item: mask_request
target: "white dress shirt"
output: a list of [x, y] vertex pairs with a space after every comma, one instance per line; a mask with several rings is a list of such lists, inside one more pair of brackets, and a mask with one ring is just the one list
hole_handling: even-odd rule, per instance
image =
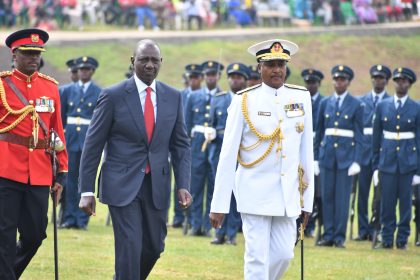
[[348, 91], [344, 92], [343, 94], [339, 95], [335, 92], [334, 94], [335, 98], [336, 101], [338, 97], [339, 98], [340, 98], [339, 104], [339, 108], [341, 108], [341, 106], [345, 98], [348, 94]]
[[79, 79], [78, 84], [80, 87], [83, 87], [83, 93], [87, 93], [86, 92], [88, 88], [92, 82], [93, 81], [89, 81], [85, 83], [84, 83], [80, 80]]
[[399, 98], [395, 93], [394, 98], [394, 102], [396, 110], [398, 107], [398, 100], [401, 100], [401, 107], [403, 107], [407, 99], [408, 99], [408, 95], [403, 96], [405, 97]]
[[150, 86], [147, 85], [143, 82], [135, 75], [134, 74], [135, 85], [136, 83], [137, 90], [139, 94], [143, 114], [144, 114], [146, 95], [147, 95], [146, 90], [147, 86], [148, 87], [152, 88], [151, 96], [151, 100], [154, 108], [154, 113], [155, 121], [156, 123], [157, 111], [156, 86], [156, 82], [154, 79]]

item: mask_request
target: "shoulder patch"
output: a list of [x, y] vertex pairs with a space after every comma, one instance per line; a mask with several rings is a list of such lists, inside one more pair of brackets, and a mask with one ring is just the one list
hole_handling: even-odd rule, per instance
[[301, 86], [292, 84], [284, 84], [284, 86], [288, 88], [300, 90], [305, 91], [307, 91], [306, 87]]
[[40, 73], [38, 73], [38, 76], [42, 78], [50, 81], [58, 85], [59, 84], [58, 81], [57, 81], [53, 78], [47, 75]]
[[229, 93], [226, 91], [221, 91], [223, 92], [219, 92], [215, 94], [215, 97], [225, 95]]
[[1, 72], [0, 73], [0, 77], [4, 77], [12, 75], [12, 72], [10, 71], [3, 71]]
[[257, 88], [261, 86], [263, 84], [260, 84], [250, 87], [247, 88], [237, 92], [236, 95], [242, 95], [244, 93]]

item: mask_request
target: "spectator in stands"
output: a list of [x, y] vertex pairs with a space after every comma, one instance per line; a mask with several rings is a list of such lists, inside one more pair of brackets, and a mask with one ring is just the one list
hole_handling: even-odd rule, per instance
[[139, 31], [143, 31], [145, 29], [144, 24], [144, 19], [146, 16], [149, 20], [153, 30], [158, 32], [159, 28], [157, 24], [157, 19], [155, 14], [150, 5], [148, 0], [134, 0], [136, 13], [138, 21], [138, 29]]
[[190, 0], [186, 2], [184, 7], [188, 23], [188, 29], [191, 30], [192, 28], [192, 23], [194, 19], [197, 23], [198, 29], [202, 30], [202, 26], [203, 20], [200, 15], [201, 0]]
[[366, 23], [377, 23], [378, 21], [378, 17], [374, 9], [371, 5], [370, 0], [353, 0], [353, 8], [356, 14], [358, 21], [363, 24]]

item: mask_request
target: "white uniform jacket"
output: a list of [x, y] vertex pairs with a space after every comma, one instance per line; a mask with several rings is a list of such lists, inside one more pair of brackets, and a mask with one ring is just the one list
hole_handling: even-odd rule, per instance
[[[237, 164], [237, 156], [241, 145], [247, 147], [256, 143], [258, 138], [250, 129], [245, 120], [242, 110], [242, 102], [243, 94], [235, 95], [229, 108], [223, 143], [215, 181], [215, 187], [211, 207], [211, 212], [220, 213], [229, 213], [232, 189], [237, 201], [237, 210], [242, 213], [270, 216], [285, 216], [292, 217], [300, 215], [301, 210], [312, 212], [314, 189], [313, 158], [313, 139], [311, 97], [308, 91], [301, 87], [286, 84], [277, 90], [264, 84], [245, 90], [247, 94], [247, 103], [249, 116], [257, 131], [264, 134], [271, 134], [279, 124], [284, 137], [281, 144], [281, 151], [277, 152], [278, 146], [277, 142], [267, 157], [261, 162], [250, 168]], [[246, 163], [254, 161], [258, 158], [267, 150], [270, 141], [264, 141], [258, 147], [249, 151], [240, 150], [241, 159]], [[304, 207], [300, 208], [300, 201], [298, 171], [299, 164], [304, 168], [304, 181], [309, 185], [304, 194]], [[304, 114], [292, 110], [298, 106], [303, 107]]]

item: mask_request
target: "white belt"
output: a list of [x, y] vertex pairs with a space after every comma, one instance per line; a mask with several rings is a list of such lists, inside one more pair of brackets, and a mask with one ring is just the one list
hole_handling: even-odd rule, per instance
[[316, 132], [314, 131], [313, 131], [313, 136], [314, 140], [316, 136]]
[[89, 125], [91, 121], [92, 120], [78, 117], [67, 117], [67, 124], [84, 125]]
[[415, 137], [415, 133], [413, 132], [397, 132], [383, 131], [384, 137], [384, 139], [395, 140], [399, 140], [414, 139]]
[[371, 127], [365, 127], [363, 130], [364, 135], [372, 135], [373, 133], [373, 128]]
[[204, 133], [205, 129], [205, 126], [201, 125], [196, 125], [192, 128], [191, 133], [191, 137], [194, 137], [194, 134], [197, 133]]
[[325, 131], [325, 135], [335, 136], [348, 137], [354, 137], [354, 132], [352, 130], [348, 130], [335, 128], [327, 128]]

